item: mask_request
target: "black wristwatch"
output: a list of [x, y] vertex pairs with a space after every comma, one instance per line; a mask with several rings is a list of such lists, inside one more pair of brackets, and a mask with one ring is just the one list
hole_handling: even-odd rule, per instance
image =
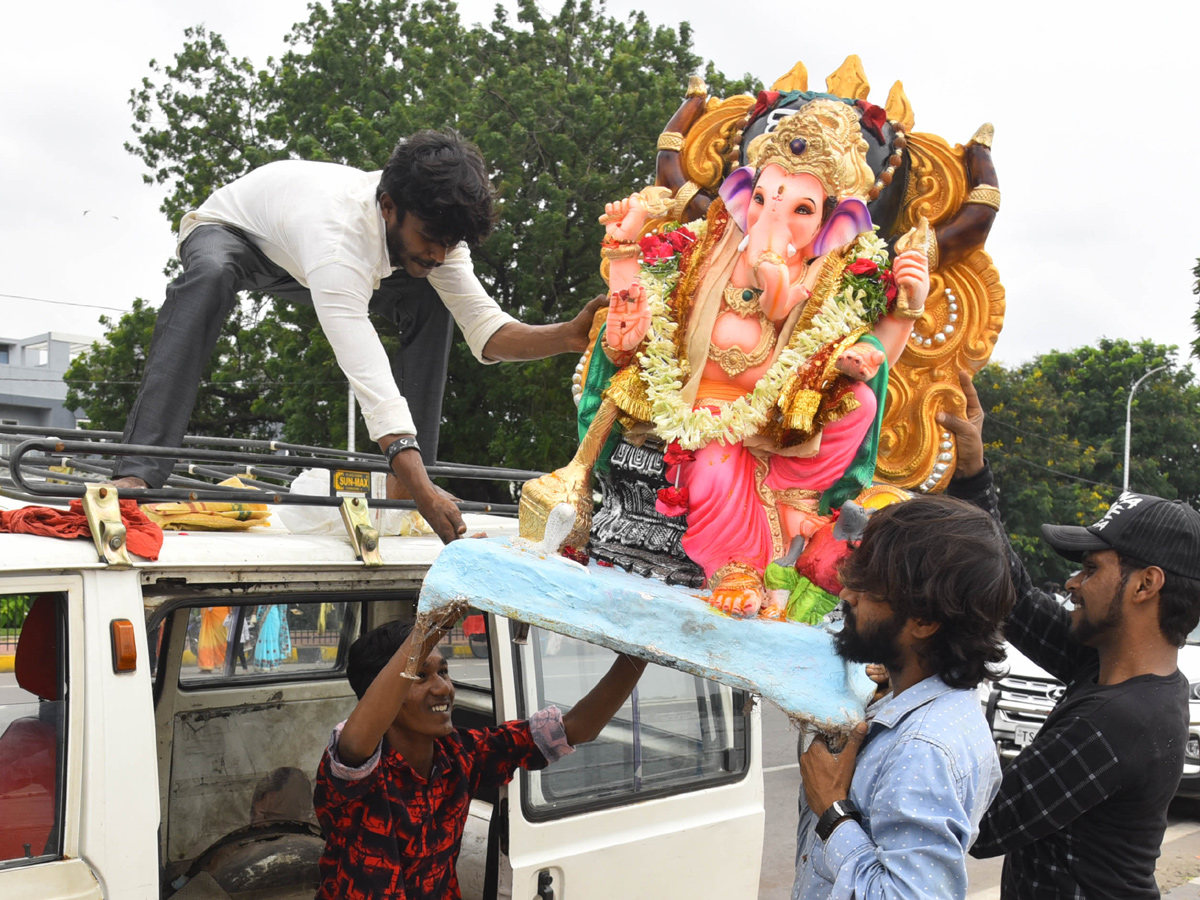
[[418, 443], [415, 436], [406, 435], [396, 438], [384, 451], [383, 455], [390, 469], [395, 456], [404, 450], [411, 449], [420, 450]]
[[859, 810], [849, 799], [834, 801], [820, 817], [815, 827], [816, 834], [823, 842], [827, 841], [838, 824], [847, 819], [852, 819], [861, 825], [863, 816]]

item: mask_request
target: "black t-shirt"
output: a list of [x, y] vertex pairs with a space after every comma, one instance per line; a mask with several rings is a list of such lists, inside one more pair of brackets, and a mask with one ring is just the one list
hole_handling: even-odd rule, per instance
[[1003, 873], [1003, 896], [1031, 900], [1042, 897], [1159, 898], [1154, 871], [1167, 821], [1166, 811], [1181, 778], [1189, 721], [1186, 678], [1178, 670], [1171, 676], [1143, 675], [1109, 687], [1097, 684], [1098, 665], [1082, 667], [1034, 741], [1014, 762], [1006, 774], [998, 802], [1015, 788], [1041, 803], [1056, 820], [1066, 820], [1061, 827], [1009, 851]]
[[[1010, 567], [1018, 600], [1005, 623], [1006, 637], [1029, 658], [1068, 685], [1064, 695], [1030, 745], [1006, 768], [998, 795], [985, 814], [971, 854], [980, 858], [1007, 854], [1001, 887], [1004, 900], [1083, 897], [1089, 900], [1153, 900], [1160, 896], [1153, 874], [1167, 822], [1166, 811], [1181, 779], [1190, 718], [1187, 680], [1179, 670], [1168, 676], [1142, 675], [1114, 685], [1098, 685], [1099, 663], [1097, 651], [1078, 642], [1070, 632], [1070, 616], [1052, 597], [1034, 588], [1026, 570], [1010, 547]], [[976, 477], [952, 482], [949, 492], [986, 510], [999, 522], [998, 499], [987, 468]]]

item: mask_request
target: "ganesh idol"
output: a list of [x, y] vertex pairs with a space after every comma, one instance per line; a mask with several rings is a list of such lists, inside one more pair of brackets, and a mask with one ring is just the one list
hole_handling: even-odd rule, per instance
[[565, 543], [583, 547], [590, 499], [579, 490], [615, 422], [631, 442], [653, 437], [665, 444], [667, 490], [659, 492], [658, 511], [685, 519], [682, 549], [704, 572], [713, 606], [735, 615], [781, 617], [782, 607], [771, 601], [762, 576], [768, 564], [827, 526], [836, 510], [872, 482], [889, 368], [899, 359], [929, 291], [928, 256], [918, 229], [899, 239], [894, 261], [873, 228], [865, 200], [874, 182], [858, 108], [839, 99], [813, 98], [748, 143], [744, 165], [729, 173], [703, 219], [644, 233], [666, 200], [655, 187], [608, 206], [605, 217], [611, 303], [601, 347], [616, 369], [599, 411], [570, 466], [525, 487], [521, 527], [554, 497], [573, 505], [580, 516]]

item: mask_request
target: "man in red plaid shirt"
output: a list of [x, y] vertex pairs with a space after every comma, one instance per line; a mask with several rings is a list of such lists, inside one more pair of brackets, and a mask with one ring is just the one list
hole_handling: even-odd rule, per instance
[[318, 769], [314, 806], [326, 838], [317, 900], [454, 900], [461, 897], [455, 867], [472, 796], [481, 789], [509, 783], [518, 768], [541, 769], [572, 751], [575, 745], [593, 740], [630, 695], [647, 662], [619, 654], [609, 672], [565, 715], [553, 706], [535, 713], [529, 720], [508, 722], [497, 727], [459, 732], [451, 724], [454, 690], [445, 660], [435, 647], [453, 622], [447, 618], [442, 626], [391, 622], [361, 637], [349, 650], [348, 677], [359, 701], [348, 719], [336, 727]]

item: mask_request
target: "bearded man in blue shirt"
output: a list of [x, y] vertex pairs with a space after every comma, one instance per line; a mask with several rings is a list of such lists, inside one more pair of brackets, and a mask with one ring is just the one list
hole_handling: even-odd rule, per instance
[[875, 701], [840, 753], [833, 754], [822, 737], [812, 740], [800, 757], [803, 788], [793, 900], [836, 898], [965, 898], [967, 890], [966, 857], [984, 814], [1000, 785], [1000, 761], [974, 688], [1005, 658], [1000, 626], [1015, 600], [1004, 536], [988, 515], [961, 501], [943, 497], [920, 497], [874, 512], [861, 541], [842, 569], [844, 625], [834, 640], [838, 654], [847, 661], [886, 665], [891, 689]]

